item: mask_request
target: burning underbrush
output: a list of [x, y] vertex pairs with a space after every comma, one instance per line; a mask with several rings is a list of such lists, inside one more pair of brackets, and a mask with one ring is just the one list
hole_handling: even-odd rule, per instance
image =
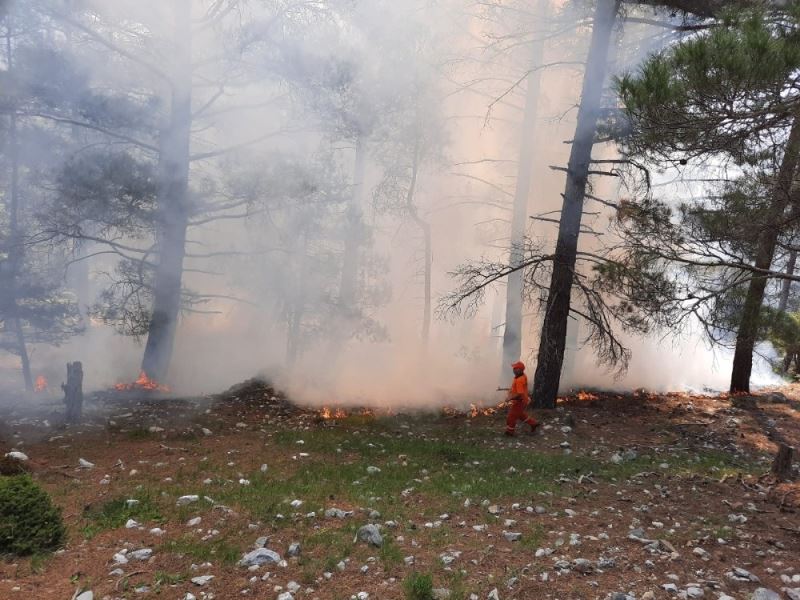
[[168, 386], [160, 383], [152, 379], [143, 371], [141, 371], [138, 378], [134, 381], [129, 383], [117, 383], [114, 387], [115, 390], [120, 391], [136, 391], [157, 392], [168, 393], [172, 390]]

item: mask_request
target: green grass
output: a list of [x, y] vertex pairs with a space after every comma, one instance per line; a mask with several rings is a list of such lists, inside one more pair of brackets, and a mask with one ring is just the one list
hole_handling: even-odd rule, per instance
[[155, 438], [156, 434], [152, 432], [150, 432], [148, 428], [141, 427], [125, 431], [126, 437], [131, 440], [137, 441], [150, 440]]
[[427, 573], [422, 574], [414, 572], [404, 580], [403, 585], [406, 600], [433, 600], [433, 578], [431, 574]]
[[185, 573], [170, 573], [162, 571], [156, 571], [154, 575], [154, 585], [157, 589], [161, 587], [178, 585], [188, 580], [189, 576]]
[[[308, 452], [309, 457], [273, 468], [266, 474], [256, 471], [246, 475], [252, 485], [242, 486], [235, 482], [216, 482], [208, 491], [216, 500], [264, 521], [273, 521], [277, 512], [287, 516], [294, 512], [318, 511], [337, 504], [375, 507], [387, 518], [405, 517], [396, 500], [404, 489], [414, 488], [414, 494], [424, 495], [430, 515], [457, 510], [465, 498], [491, 498], [496, 501], [529, 497], [543, 492], [574, 495], [574, 489], [556, 482], [562, 475], [572, 479], [591, 473], [600, 481], [620, 481], [645, 470], [682, 475], [702, 474], [720, 478], [724, 473], [745, 471], [749, 468], [728, 454], [709, 452], [698, 455], [677, 453], [662, 457], [645, 456], [617, 465], [604, 458], [549, 453], [485, 443], [486, 432], [466, 433], [457, 439], [411, 438], [404, 432], [391, 431], [389, 421], [359, 416], [344, 420], [341, 426], [309, 433], [278, 431], [272, 439], [279, 452]], [[225, 472], [226, 468], [204, 464], [205, 472]], [[297, 497], [305, 504], [295, 511], [287, 504]], [[181, 472], [176, 481], [192, 481], [192, 474]], [[378, 466], [382, 472], [370, 475], [366, 472], [367, 466]], [[370, 419], [368, 429], [351, 424]], [[402, 467], [398, 455], [405, 455], [408, 465]], [[288, 525], [290, 520], [273, 522], [276, 527]], [[661, 462], [669, 462], [669, 470], [660, 469]], [[512, 466], [517, 472], [508, 473]]]
[[118, 528], [124, 526], [128, 519], [133, 519], [143, 524], [148, 522], [163, 523], [164, 519], [154, 496], [148, 493], [141, 493], [131, 498], [138, 500], [138, 504], [130, 506], [127, 503], [128, 496], [112, 499], [97, 507], [89, 507], [82, 512], [85, 523], [82, 529], [84, 535], [88, 540], [102, 531]]
[[534, 527], [529, 530], [524, 532], [519, 542], [520, 547], [528, 551], [533, 552], [537, 549], [542, 546], [542, 543], [545, 537], [545, 529], [543, 525], [537, 523]]
[[239, 561], [243, 553], [239, 545], [232, 543], [226, 538], [213, 539], [202, 543], [195, 537], [188, 535], [175, 540], [170, 540], [159, 547], [158, 551], [189, 557], [195, 561], [206, 561], [228, 565], [233, 565]]

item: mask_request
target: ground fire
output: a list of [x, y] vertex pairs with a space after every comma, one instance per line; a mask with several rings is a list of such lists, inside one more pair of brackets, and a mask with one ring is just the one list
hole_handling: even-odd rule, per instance
[[137, 380], [131, 383], [119, 383], [114, 386], [115, 390], [122, 391], [141, 390], [159, 392], [168, 392], [171, 390], [168, 386], [161, 384], [150, 378], [147, 375], [144, 371], [141, 371]]
[[48, 388], [48, 380], [42, 375], [38, 375], [35, 381], [34, 390], [36, 392], [45, 392]]

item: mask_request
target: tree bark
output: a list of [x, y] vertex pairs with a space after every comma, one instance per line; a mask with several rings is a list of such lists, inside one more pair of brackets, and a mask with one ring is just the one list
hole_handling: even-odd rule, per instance
[[[13, 325], [16, 344], [16, 352], [19, 357], [26, 392], [30, 394], [34, 389], [33, 380], [22, 320], [18, 315], [19, 308], [17, 291], [19, 274], [24, 260], [24, 241], [20, 221], [22, 206], [19, 182], [19, 161], [18, 122], [16, 107], [12, 106], [10, 111], [8, 139], [10, 164], [10, 179], [8, 191], [9, 246], [7, 250], [7, 260], [2, 272], [3, 297], [0, 302], [4, 307], [4, 318]], [[9, 16], [6, 31], [6, 54], [7, 70], [12, 71], [14, 67], [14, 51], [12, 27]]]
[[290, 306], [288, 318], [286, 354], [287, 367], [293, 367], [301, 351], [301, 338], [303, 318], [305, 313], [306, 301], [305, 297], [306, 291], [305, 287], [306, 281], [306, 261], [308, 250], [308, 233], [304, 230], [300, 232], [301, 242], [298, 246], [299, 264], [293, 265], [293, 276], [292, 293], [290, 297]]
[[65, 394], [66, 413], [65, 417], [67, 423], [76, 424], [80, 422], [82, 415], [83, 392], [82, 387], [83, 378], [82, 363], [78, 361], [71, 363], [67, 363], [67, 382], [61, 386]]
[[427, 348], [430, 340], [430, 334], [432, 303], [432, 287], [431, 283], [432, 277], [432, 244], [431, 225], [426, 222], [421, 225], [423, 231], [424, 241], [424, 306], [422, 336], [424, 346]]
[[[538, 118], [538, 103], [541, 86], [541, 67], [543, 63], [544, 45], [544, 36], [537, 36], [532, 45], [531, 52], [530, 72], [527, 77], [526, 98], [518, 163], [518, 169], [512, 217], [509, 262], [510, 267], [516, 268], [524, 261], [524, 247], [532, 173], [535, 162], [534, 155], [536, 148], [536, 126]], [[501, 379], [505, 378], [509, 366], [521, 358], [524, 282], [524, 273], [521, 269], [512, 272], [508, 277], [506, 292], [506, 308], [501, 371]], [[548, 0], [540, 0], [537, 9], [538, 19], [542, 22], [546, 21], [548, 10]]]
[[347, 222], [339, 298], [340, 310], [343, 316], [348, 316], [356, 313], [356, 307], [358, 292], [358, 277], [360, 265], [360, 248], [362, 244], [363, 214], [362, 200], [366, 167], [366, 159], [365, 142], [361, 136], [356, 141], [353, 183], [353, 187], [350, 202], [347, 211]]
[[153, 284], [153, 303], [146, 346], [141, 369], [151, 378], [158, 381], [165, 380], [172, 354], [181, 304], [183, 264], [185, 253], [186, 234], [190, 212], [188, 190], [191, 112], [191, 0], [181, 0], [176, 3], [175, 52], [174, 71], [172, 75], [171, 104], [168, 122], [162, 130], [159, 143], [158, 222], [157, 238], [159, 257]]
[[424, 254], [423, 276], [424, 280], [424, 297], [423, 316], [422, 337], [423, 345], [426, 349], [429, 342], [431, 321], [432, 299], [431, 283], [432, 273], [432, 240], [430, 223], [420, 217], [414, 202], [419, 171], [420, 151], [420, 141], [418, 136], [415, 143], [412, 161], [412, 173], [406, 197], [406, 206], [410, 216], [420, 230], [423, 236]]
[[554, 408], [559, 388], [570, 307], [570, 302], [582, 215], [594, 139], [604, 83], [608, 69], [608, 56], [611, 38], [619, 5], [619, 0], [598, 0], [595, 10], [594, 21], [574, 139], [569, 159], [553, 268], [539, 346], [537, 366], [534, 379], [534, 395], [537, 403], [544, 408]]
[[779, 443], [779, 449], [772, 464], [771, 471], [779, 479], [784, 481], [792, 479], [792, 465], [794, 450], [794, 448], [784, 443]]
[[[755, 269], [769, 270], [773, 261], [784, 215], [791, 202], [791, 188], [797, 170], [800, 157], [800, 117], [796, 116], [791, 129], [772, 194], [772, 201], [767, 223], [761, 229], [757, 243], [754, 264]], [[758, 335], [761, 308], [768, 277], [754, 273], [748, 287], [743, 309], [740, 317], [733, 362], [730, 389], [730, 393], [749, 392], [754, 348]]]
[[[786, 312], [791, 291], [791, 287], [792, 281], [789, 279], [785, 279], [782, 284], [781, 292], [779, 300], [779, 312]], [[796, 269], [797, 257], [797, 251], [791, 250], [789, 256], [786, 269], [786, 275], [793, 275]]]

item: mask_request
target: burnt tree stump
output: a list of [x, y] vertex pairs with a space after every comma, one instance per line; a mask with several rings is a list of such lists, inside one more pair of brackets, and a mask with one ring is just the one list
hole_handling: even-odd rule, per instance
[[64, 401], [66, 405], [66, 422], [75, 424], [80, 422], [82, 414], [83, 393], [82, 388], [83, 377], [82, 364], [79, 360], [72, 363], [67, 363], [67, 382], [61, 386], [65, 394]]
[[788, 480], [792, 478], [792, 461], [794, 452], [794, 448], [784, 443], [779, 443], [779, 449], [771, 468], [771, 472], [781, 480]]

